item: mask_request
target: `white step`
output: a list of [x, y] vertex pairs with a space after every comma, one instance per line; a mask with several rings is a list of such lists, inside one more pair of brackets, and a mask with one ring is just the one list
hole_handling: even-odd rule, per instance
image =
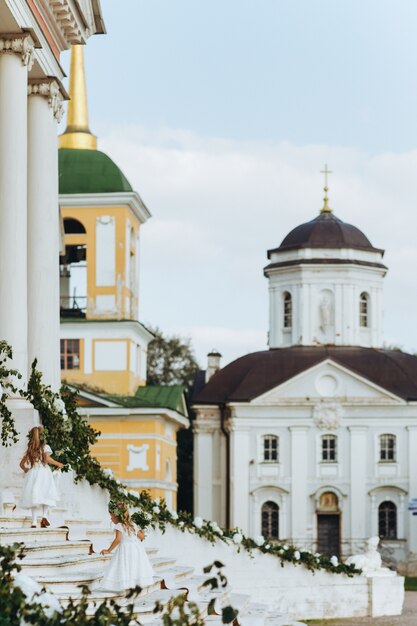
[[46, 587], [49, 591], [60, 596], [65, 594], [74, 595], [74, 597], [80, 594], [80, 586], [85, 585], [91, 588], [94, 586], [98, 586], [103, 576], [103, 570], [98, 571], [91, 571], [87, 572], [57, 575], [57, 573], [47, 574], [36, 578], [37, 582], [42, 586]]
[[28, 558], [47, 558], [51, 559], [62, 556], [86, 555], [90, 554], [91, 544], [89, 541], [76, 541], [52, 542], [44, 543], [39, 542], [35, 543], [25, 543], [25, 547], [24, 550]]
[[145, 614], [153, 616], [156, 602], [160, 602], [164, 607], [170, 599], [186, 593], [185, 591], [177, 590], [172, 590], [160, 589], [134, 600], [134, 605], [135, 615], [139, 616], [141, 621]]
[[59, 576], [79, 572], [86, 573], [92, 571], [104, 571], [107, 562], [111, 559], [111, 555], [97, 555], [88, 553], [80, 555], [68, 555], [51, 558], [42, 558], [36, 555], [25, 558], [22, 562], [22, 568], [25, 573], [36, 578], [40, 576], [51, 575]]
[[0, 545], [11, 544], [16, 542], [33, 543], [62, 542], [66, 541], [68, 530], [66, 529], [53, 529], [49, 528], [45, 529], [19, 528], [5, 528], [0, 530]]

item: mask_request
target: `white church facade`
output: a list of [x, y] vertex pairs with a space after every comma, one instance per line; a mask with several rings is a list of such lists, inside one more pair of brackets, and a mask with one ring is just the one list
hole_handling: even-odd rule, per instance
[[383, 558], [403, 572], [417, 573], [417, 518], [408, 511], [408, 501], [417, 495], [417, 357], [402, 352], [382, 348], [382, 287], [387, 268], [383, 265], [383, 251], [374, 247], [360, 230], [335, 218], [325, 197], [324, 207], [317, 218], [292, 230], [279, 247], [268, 252], [270, 264], [263, 270], [269, 282], [270, 306], [269, 350], [248, 354], [220, 369], [218, 353], [211, 354], [204, 381], [195, 392], [194, 455], [195, 513], [251, 534], [295, 544], [322, 553], [344, 557], [361, 550], [367, 537], [380, 535]]

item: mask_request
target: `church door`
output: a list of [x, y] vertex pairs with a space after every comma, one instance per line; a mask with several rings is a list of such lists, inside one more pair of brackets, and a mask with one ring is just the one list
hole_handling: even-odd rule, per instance
[[317, 513], [317, 551], [321, 554], [330, 557], [334, 555], [338, 557], [340, 556], [340, 514], [323, 514]]

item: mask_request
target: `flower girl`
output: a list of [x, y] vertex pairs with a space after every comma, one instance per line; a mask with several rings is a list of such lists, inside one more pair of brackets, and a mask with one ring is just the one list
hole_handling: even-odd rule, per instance
[[115, 533], [115, 537], [108, 549], [102, 550], [101, 554], [109, 554], [118, 548], [114, 556], [106, 568], [100, 587], [105, 590], [118, 592], [133, 588], [137, 586], [144, 587], [152, 584], [154, 573], [147, 554], [142, 542], [144, 538], [144, 532], [136, 527], [132, 521], [127, 507], [124, 503], [110, 504], [109, 510]]
[[20, 463], [20, 467], [26, 474], [22, 495], [19, 506], [23, 508], [30, 508], [32, 513], [32, 528], [36, 528], [37, 520], [37, 511], [38, 507], [42, 507], [42, 514], [41, 527], [46, 529], [50, 524], [47, 518], [49, 507], [54, 507], [59, 497], [52, 471], [48, 465], [53, 465], [59, 468], [63, 468], [63, 464], [55, 460], [51, 457], [52, 451], [50, 447], [46, 444], [44, 432], [42, 427], [33, 427], [28, 434], [28, 445], [27, 450]]

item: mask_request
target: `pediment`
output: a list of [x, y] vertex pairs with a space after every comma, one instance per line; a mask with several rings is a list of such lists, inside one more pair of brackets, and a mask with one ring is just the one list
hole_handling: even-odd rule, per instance
[[360, 375], [330, 359], [326, 359], [320, 363], [304, 371], [258, 397], [253, 400], [251, 404], [270, 404], [279, 403], [286, 400], [309, 400], [336, 399], [356, 401], [376, 401], [392, 403], [404, 403], [402, 399]]

